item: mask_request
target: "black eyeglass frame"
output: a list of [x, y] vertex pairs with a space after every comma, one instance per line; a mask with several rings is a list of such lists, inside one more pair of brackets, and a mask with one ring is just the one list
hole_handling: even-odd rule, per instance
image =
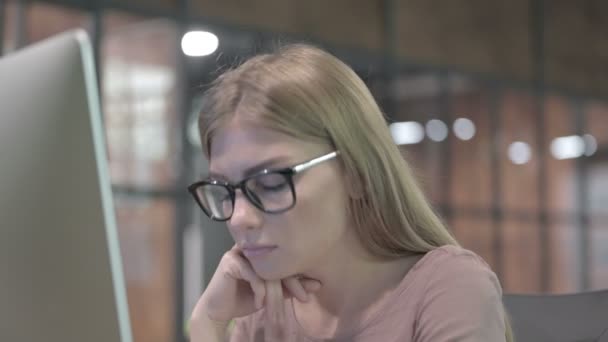
[[[334, 151], [291, 167], [276, 169], [265, 169], [258, 172], [247, 177], [235, 184], [224, 181], [209, 179], [196, 182], [188, 186], [187, 189], [194, 198], [198, 205], [209, 218], [221, 222], [230, 220], [234, 212], [234, 208], [236, 200], [236, 190], [239, 188], [247, 200], [257, 208], [263, 212], [271, 214], [277, 214], [282, 213], [291, 209], [296, 205], [296, 193], [293, 180], [293, 176], [317, 165], [325, 161], [333, 159], [339, 155], [339, 151]], [[246, 187], [246, 183], [252, 179], [267, 174], [280, 174], [284, 176], [290, 188], [292, 196], [292, 204], [286, 208], [278, 210], [268, 210], [264, 208], [260, 201], [256, 199], [257, 196]], [[217, 218], [205, 208], [196, 190], [204, 185], [209, 185], [222, 186], [226, 188], [230, 197], [232, 205], [232, 211], [230, 215], [225, 218]]]

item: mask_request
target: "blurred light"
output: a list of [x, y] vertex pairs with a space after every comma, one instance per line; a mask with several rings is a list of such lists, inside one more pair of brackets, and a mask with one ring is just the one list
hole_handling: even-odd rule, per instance
[[508, 151], [508, 155], [510, 159], [514, 164], [521, 165], [527, 163], [531, 158], [532, 152], [530, 147], [527, 143], [523, 142], [514, 142], [509, 145]]
[[446, 124], [440, 120], [434, 119], [426, 122], [426, 133], [429, 138], [434, 141], [438, 142], [442, 141], [446, 139], [448, 134], [448, 129]]
[[217, 50], [219, 43], [218, 37], [214, 34], [209, 32], [203, 31], [191, 31], [184, 34], [181, 41], [181, 46], [183, 51], [186, 55], [195, 57], [200, 56], [206, 56], [211, 54]]
[[590, 134], [584, 134], [583, 138], [585, 145], [585, 150], [584, 154], [587, 156], [591, 156], [592, 155], [597, 151], [597, 142], [594, 136]]
[[464, 118], [459, 118], [455, 120], [453, 126], [454, 134], [460, 139], [465, 141], [473, 138], [476, 132], [476, 128], [474, 123], [470, 119]]
[[585, 151], [585, 144], [584, 140], [579, 136], [574, 135], [568, 136], [560, 137], [553, 139], [551, 143], [550, 148], [552, 154], [555, 158], [560, 160], [565, 159], [577, 158], [582, 156]]
[[424, 137], [424, 128], [420, 123], [412, 121], [406, 122], [397, 122], [393, 123], [389, 126], [393, 139], [397, 145], [415, 144], [421, 142]]
[[190, 116], [189, 119], [188, 128], [187, 132], [188, 140], [192, 146], [198, 147], [198, 148], [202, 147], [199, 130], [198, 121], [198, 116], [199, 116], [197, 112], [193, 112]]

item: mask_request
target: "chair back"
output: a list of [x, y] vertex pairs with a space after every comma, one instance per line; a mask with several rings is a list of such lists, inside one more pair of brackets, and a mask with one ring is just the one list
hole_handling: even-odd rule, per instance
[[503, 301], [506, 309], [510, 317], [515, 338], [515, 342], [608, 342], [608, 290], [561, 295], [530, 295], [504, 294]]

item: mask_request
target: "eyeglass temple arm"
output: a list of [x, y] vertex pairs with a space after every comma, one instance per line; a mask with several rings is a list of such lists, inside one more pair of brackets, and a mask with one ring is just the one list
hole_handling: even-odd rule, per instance
[[313, 159], [307, 162], [297, 165], [293, 167], [293, 172], [298, 173], [314, 166], [327, 160], [329, 160], [335, 158], [339, 153], [339, 151], [334, 151], [319, 157]]

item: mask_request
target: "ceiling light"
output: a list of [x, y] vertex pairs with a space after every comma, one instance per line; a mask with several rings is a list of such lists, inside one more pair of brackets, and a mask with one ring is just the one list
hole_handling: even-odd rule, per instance
[[217, 50], [219, 43], [218, 37], [214, 34], [210, 32], [204, 31], [191, 31], [184, 34], [182, 38], [181, 43], [182, 50], [186, 55], [196, 57], [209, 55], [213, 53]]
[[421, 142], [424, 137], [424, 131], [423, 127], [420, 123], [412, 121], [406, 122], [397, 122], [393, 123], [389, 126], [393, 139], [397, 145], [415, 144]]

